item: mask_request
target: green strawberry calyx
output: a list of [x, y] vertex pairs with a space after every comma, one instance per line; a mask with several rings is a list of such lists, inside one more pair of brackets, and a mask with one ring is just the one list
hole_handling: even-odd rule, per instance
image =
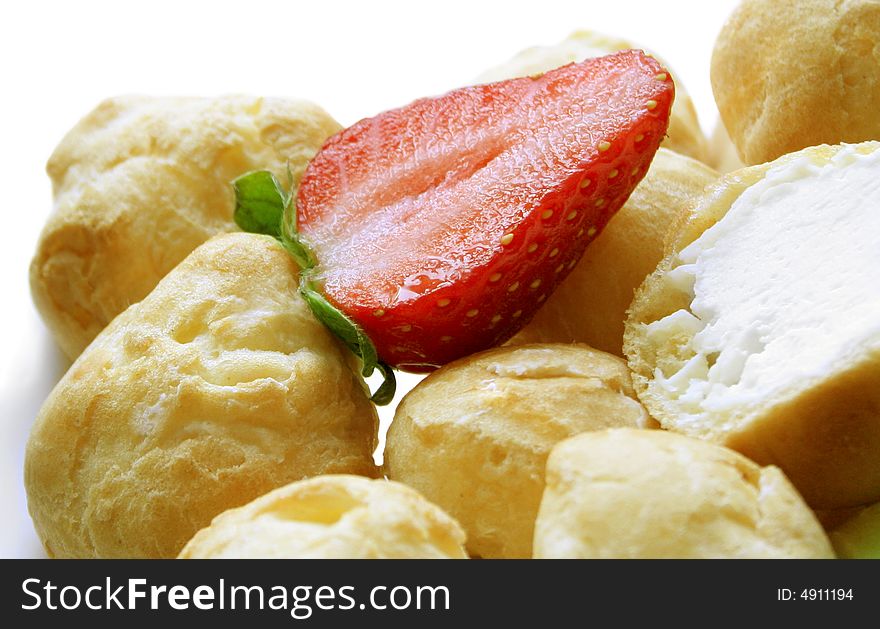
[[313, 277], [317, 261], [309, 246], [297, 231], [296, 210], [292, 194], [286, 191], [272, 173], [267, 171], [252, 171], [239, 176], [232, 183], [235, 198], [234, 221], [244, 231], [272, 236], [277, 239], [300, 268], [299, 292], [316, 318], [322, 323], [360, 359], [362, 364], [361, 374], [368, 378], [377, 369], [383, 377], [382, 383], [371, 396], [371, 401], [379, 406], [389, 404], [393, 399], [396, 389], [396, 378], [391, 367], [379, 359], [374, 344], [360, 327], [354, 321], [328, 301], [320, 291]]

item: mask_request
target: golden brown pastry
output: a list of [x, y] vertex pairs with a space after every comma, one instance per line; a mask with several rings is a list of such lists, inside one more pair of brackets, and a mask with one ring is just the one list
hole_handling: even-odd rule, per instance
[[836, 509], [880, 500], [880, 248], [876, 245], [880, 225], [880, 143], [815, 147], [727, 175], [713, 185], [680, 226], [663, 261], [636, 293], [626, 326], [625, 349], [640, 399], [663, 427], [710, 440], [738, 450], [759, 463], [778, 465], [815, 509]]
[[243, 506], [222, 513], [190, 540], [179, 555], [181, 559], [265, 558], [330, 559], [467, 559], [464, 547], [465, 534], [456, 522], [440, 509], [406, 486], [388, 480], [372, 480], [352, 475], [327, 475], [293, 483], [277, 489]]
[[580, 432], [613, 426], [652, 427], [656, 425], [635, 398], [626, 366], [621, 359], [580, 345], [548, 344], [494, 349], [456, 361], [434, 372], [413, 389], [399, 405], [386, 438], [385, 470], [388, 477], [412, 486], [459, 521], [467, 532], [469, 552], [484, 558], [530, 558], [534, 521], [543, 487], [544, 464], [549, 451], [558, 441]]
[[539, 558], [833, 558], [831, 546], [817, 519], [777, 467], [760, 467], [729, 449], [669, 432], [617, 429], [580, 434], [556, 445], [547, 462], [546, 485], [535, 526], [534, 555]]
[[717, 122], [709, 141], [709, 164], [717, 171], [722, 174], [737, 170], [745, 166], [738, 156], [737, 150], [732, 141], [722, 121]]
[[[557, 67], [589, 58], [608, 55], [624, 49], [641, 48], [625, 40], [581, 29], [573, 33], [566, 39], [553, 46], [542, 46], [525, 49], [505, 63], [485, 72], [478, 77], [479, 82], [493, 82], [517, 77], [541, 74]], [[705, 162], [708, 157], [705, 137], [700, 127], [695, 109], [681, 82], [674, 74], [676, 92], [675, 101], [672, 108], [667, 136], [662, 145], [666, 148]]]
[[880, 94], [880, 4], [874, 0], [744, 0], [730, 17], [717, 38], [711, 62], [711, 84], [721, 116], [742, 160], [747, 164], [758, 164], [813, 145], [880, 139], [880, 117], [876, 112]]
[[339, 125], [320, 108], [308, 102], [241, 96], [214, 98], [152, 98], [133, 96], [108, 99], [78, 123], [59, 144], [46, 168], [54, 186], [55, 209], [41, 235], [30, 269], [31, 290], [38, 309], [64, 352], [73, 360], [118, 313], [146, 296], [160, 279], [202, 242], [218, 233], [238, 230], [232, 220], [233, 200], [230, 181], [249, 170], [268, 169], [286, 183], [288, 167], [296, 185], [310, 159]]
[[662, 148], [657, 153], [647, 174], [624, 205], [590, 246], [571, 273], [554, 292], [532, 320], [510, 343], [515, 344], [539, 342], [581, 342], [600, 350], [622, 356], [624, 320], [635, 290], [663, 257], [665, 236], [671, 223], [685, 210], [690, 200], [717, 178], [717, 172], [697, 161]]
[[35, 423], [26, 449], [25, 476], [29, 510], [48, 555], [55, 557], [174, 557], [193, 534], [226, 509], [239, 506], [277, 487], [302, 478], [327, 473], [376, 474], [371, 455], [376, 445], [377, 417], [359, 376], [350, 369], [345, 352], [297, 294], [297, 272], [290, 256], [270, 237], [239, 233], [218, 236], [196, 249], [144, 299], [117, 317], [81, 355], [49, 396]]

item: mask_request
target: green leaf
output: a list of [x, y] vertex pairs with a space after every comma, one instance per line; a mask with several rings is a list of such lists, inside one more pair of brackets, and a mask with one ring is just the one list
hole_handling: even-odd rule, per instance
[[241, 229], [247, 232], [264, 234], [280, 238], [282, 234], [282, 219], [286, 208], [290, 203], [290, 199], [272, 173], [265, 171], [253, 171], [236, 178], [232, 183], [235, 195], [234, 220]]
[[363, 363], [362, 375], [365, 377], [372, 375], [374, 369], [379, 363], [377, 352], [372, 342], [359, 326], [355, 325], [358, 335], [358, 342], [359, 354]]
[[[343, 313], [327, 301], [323, 295], [316, 290], [306, 275], [302, 275], [300, 285], [300, 292], [316, 317], [349, 347], [354, 353], [361, 357], [360, 342], [362, 334], [357, 325]], [[365, 372], [364, 376], [371, 375]]]
[[290, 160], [288, 159], [285, 165], [286, 173], [287, 184], [287, 188], [291, 197], [293, 196], [293, 188], [294, 184], [293, 179], [293, 174], [290, 165]]
[[371, 399], [376, 405], [383, 406], [388, 404], [393, 400], [396, 390], [396, 377], [391, 367], [383, 362], [379, 361], [376, 366], [383, 376], [383, 382], [371, 397]]
[[369, 338], [357, 324], [329, 302], [314, 286], [306, 273], [302, 274], [300, 284], [300, 292], [317, 319], [321, 322], [349, 348], [362, 362], [362, 376], [369, 377], [377, 367], [383, 377], [383, 382], [370, 399], [377, 405], [386, 405], [393, 399], [396, 389], [396, 379], [392, 370], [388, 365], [379, 361], [375, 347]]
[[286, 233], [282, 228], [281, 242], [284, 247], [303, 271], [313, 268], [316, 262], [310, 248], [308, 247], [297, 233], [292, 234]]
[[302, 271], [306, 271], [314, 267], [317, 262], [310, 248], [301, 237], [296, 228], [296, 213], [295, 206], [292, 202], [292, 198], [289, 198], [287, 204], [284, 209], [280, 227], [281, 232], [280, 237], [281, 242], [284, 247], [300, 267]]

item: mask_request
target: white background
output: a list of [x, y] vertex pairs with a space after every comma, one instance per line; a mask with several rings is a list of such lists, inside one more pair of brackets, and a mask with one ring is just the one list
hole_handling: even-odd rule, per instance
[[234, 92], [305, 98], [319, 103], [344, 125], [423, 96], [440, 93], [462, 85], [526, 47], [557, 42], [576, 29], [585, 28], [620, 36], [653, 50], [670, 64], [695, 101], [705, 131], [709, 134], [718, 119], [709, 85], [709, 60], [714, 40], [735, 0], [580, 0], [391, 2], [298, 2], [281, 0], [105, 2], [79, 0], [75, 2], [8, 2], [0, 14], [0, 148], [0, 188], [2, 195], [0, 258], [4, 292], [0, 302], [0, 506], [0, 557], [26, 557], [43, 555], [27, 515], [21, 470], [27, 431], [44, 398], [67, 367], [31, 304], [26, 272], [40, 229], [51, 208], [51, 193], [43, 165], [57, 142], [74, 123], [105, 97], [122, 93], [212, 95]]

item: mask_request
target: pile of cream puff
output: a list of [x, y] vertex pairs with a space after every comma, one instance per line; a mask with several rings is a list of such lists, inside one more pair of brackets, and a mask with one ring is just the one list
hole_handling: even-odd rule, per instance
[[[880, 141], [880, 4], [866, 0], [744, 0], [718, 36], [712, 60], [712, 84], [723, 125], [708, 142], [680, 81], [667, 139], [641, 184], [534, 320], [508, 344], [449, 364], [422, 380], [399, 404], [385, 440], [383, 465], [374, 464], [379, 418], [351, 357], [297, 295], [297, 266], [272, 238], [236, 232], [232, 194], [220, 194], [238, 174], [261, 168], [298, 181], [310, 159], [341, 126], [312, 103], [265, 98], [113, 98], [101, 104], [68, 133], [48, 161], [56, 207], [43, 231], [30, 270], [34, 301], [61, 348], [74, 362], [42, 407], [27, 444], [25, 474], [29, 510], [46, 551], [51, 557], [666, 558], [824, 558], [880, 555]], [[560, 65], [634, 46], [625, 41], [580, 31], [556, 46], [529, 49], [477, 79], [489, 81], [543, 72]]]

